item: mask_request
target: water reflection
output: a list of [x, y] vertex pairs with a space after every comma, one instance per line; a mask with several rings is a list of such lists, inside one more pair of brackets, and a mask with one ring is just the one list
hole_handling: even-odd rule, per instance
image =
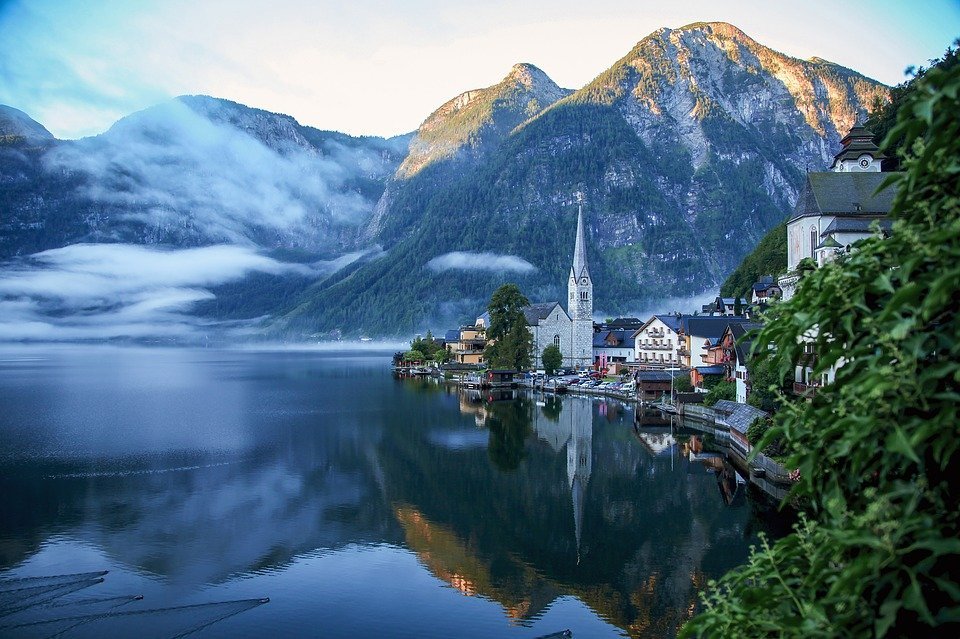
[[[744, 558], [749, 544], [771, 520], [704, 443], [616, 401], [535, 396], [514, 391], [460, 392], [431, 380], [392, 380], [384, 358], [321, 355], [140, 351], [97, 354], [59, 353], [34, 363], [0, 363], [0, 400], [8, 409], [0, 419], [0, 492], [0, 568], [20, 567], [59, 537], [82, 540], [119, 565], [163, 580], [158, 596], [173, 599], [184, 589], [250, 580], [268, 585], [268, 575], [284, 575], [301, 587], [316, 587], [317, 575], [294, 577], [300, 559], [335, 551], [355, 562], [347, 574], [365, 574], [377, 553], [359, 551], [389, 545], [408, 549], [434, 578], [470, 599], [491, 602], [519, 630], [532, 627], [558, 603], [575, 596], [600, 617], [633, 636], [671, 636], [694, 609], [698, 588]], [[348, 579], [337, 584], [345, 619], [360, 620], [369, 605], [367, 586]], [[120, 358], [125, 376], [98, 375]], [[477, 636], [504, 633], [492, 629], [475, 620]], [[422, 592], [439, 606], [456, 607], [449, 599]], [[160, 382], [169, 375], [181, 375], [188, 383]], [[51, 395], [68, 408], [49, 409]], [[412, 616], [389, 623], [423, 624]], [[398, 583], [421, 583], [398, 572]], [[150, 394], [158, 382], [169, 394]], [[305, 624], [317, 610], [302, 610]]]

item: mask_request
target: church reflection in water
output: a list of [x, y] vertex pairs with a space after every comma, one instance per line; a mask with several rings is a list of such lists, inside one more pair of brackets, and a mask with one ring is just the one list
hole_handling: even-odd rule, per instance
[[472, 431], [487, 435], [487, 446], [448, 448], [443, 456], [425, 455], [417, 441], [393, 442], [399, 452], [385, 460], [395, 515], [404, 530], [405, 542], [433, 574], [466, 596], [482, 596], [498, 602], [512, 621], [523, 624], [534, 622], [561, 596], [575, 596], [601, 616], [634, 636], [672, 636], [697, 607], [697, 592], [711, 579], [745, 558], [747, 542], [766, 519], [761, 512], [770, 506], [746, 500], [733, 470], [720, 455], [703, 452], [703, 442], [695, 436], [677, 434], [667, 420], [633, 427], [633, 411], [619, 403], [578, 398], [532, 397], [509, 391], [490, 393], [463, 390], [456, 395], [460, 412], [471, 419]]
[[[113, 458], [48, 458], [0, 474], [4, 523], [0, 536], [0, 569], [16, 566], [39, 552], [51, 539], [70, 538], [99, 549], [113, 561], [184, 587], [225, 583], [237, 576], [283, 572], [300, 557], [322, 551], [381, 545], [409, 549], [431, 574], [462, 595], [495, 601], [514, 624], [531, 624], [564, 597], [575, 597], [608, 622], [637, 637], [671, 636], [695, 610], [698, 590], [709, 580], [744, 560], [757, 532], [777, 523], [769, 505], [747, 498], [733, 471], [700, 440], [668, 424], [636, 419], [633, 408], [611, 401], [575, 397], [555, 398], [510, 391], [471, 393], [431, 384], [374, 381], [356, 390], [346, 382], [335, 390], [349, 410], [331, 412], [331, 400], [316, 400], [314, 379], [297, 375], [264, 388], [263, 397], [281, 397], [284, 403], [251, 410], [234, 429], [245, 436], [236, 450], [171, 452], [145, 457], [120, 449]], [[372, 392], [378, 393], [385, 408], [364, 412], [364, 400]], [[289, 387], [304, 388], [294, 405]]]

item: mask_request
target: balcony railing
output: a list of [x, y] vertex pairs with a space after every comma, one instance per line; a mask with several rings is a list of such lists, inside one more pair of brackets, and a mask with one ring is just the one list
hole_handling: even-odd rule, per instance
[[659, 344], [641, 344], [639, 348], [642, 352], [642, 350], [654, 350], [671, 351], [675, 348], [673, 345]]
[[816, 385], [806, 384], [799, 382], [794, 382], [793, 389], [794, 394], [805, 397], [813, 397], [816, 393], [819, 387]]

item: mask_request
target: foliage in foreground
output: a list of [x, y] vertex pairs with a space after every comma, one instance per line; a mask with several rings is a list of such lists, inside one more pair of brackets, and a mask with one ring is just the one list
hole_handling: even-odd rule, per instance
[[809, 513], [793, 533], [771, 546], [764, 541], [744, 566], [711, 583], [704, 597], [705, 610], [685, 626], [681, 636], [815, 637], [960, 636], [960, 531], [958, 527], [960, 408], [960, 290], [960, 67], [929, 69], [904, 107], [887, 139], [902, 139], [912, 153], [905, 163], [893, 212], [894, 224], [890, 238], [865, 240], [851, 256], [807, 274], [792, 300], [771, 308], [766, 326], [754, 344], [775, 344], [776, 351], [760, 355], [774, 358], [783, 376], [802, 356], [804, 336], [815, 338], [819, 373], [842, 361], [834, 382], [808, 402], [785, 405], [761, 444], [780, 436], [802, 478], [792, 492], [809, 504]]

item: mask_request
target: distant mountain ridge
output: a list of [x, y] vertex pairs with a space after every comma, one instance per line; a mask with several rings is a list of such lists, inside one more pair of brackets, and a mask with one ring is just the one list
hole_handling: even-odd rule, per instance
[[[888, 88], [851, 70], [819, 59], [799, 60], [771, 50], [727, 23], [697, 23], [677, 29], [658, 29], [584, 87], [564, 90], [532, 64], [516, 64], [497, 85], [461, 93], [434, 110], [413, 134], [392, 139], [356, 137], [302, 126], [293, 118], [206, 96], [184, 96], [122, 119], [100, 137], [60, 142], [18, 110], [0, 109], [0, 260], [79, 242], [122, 242], [185, 247], [231, 242], [299, 261], [332, 260], [347, 253], [369, 255], [312, 281], [276, 285], [282, 292], [271, 305], [269, 282], [257, 281], [257, 310], [271, 315], [273, 332], [291, 336], [348, 334], [397, 335], [470, 321], [501, 282], [515, 280], [533, 300], [562, 299], [573, 246], [576, 192], [583, 195], [598, 313], [627, 313], [657, 298], [689, 295], [717, 285], [792, 207], [805, 171], [826, 167], [848, 126], [888, 98]], [[476, 264], [452, 271], [427, 267], [432, 259], [450, 253], [513, 255], [536, 266], [535, 272], [492, 271]], [[242, 301], [243, 282], [220, 292]], [[242, 302], [231, 313], [243, 315]]]

